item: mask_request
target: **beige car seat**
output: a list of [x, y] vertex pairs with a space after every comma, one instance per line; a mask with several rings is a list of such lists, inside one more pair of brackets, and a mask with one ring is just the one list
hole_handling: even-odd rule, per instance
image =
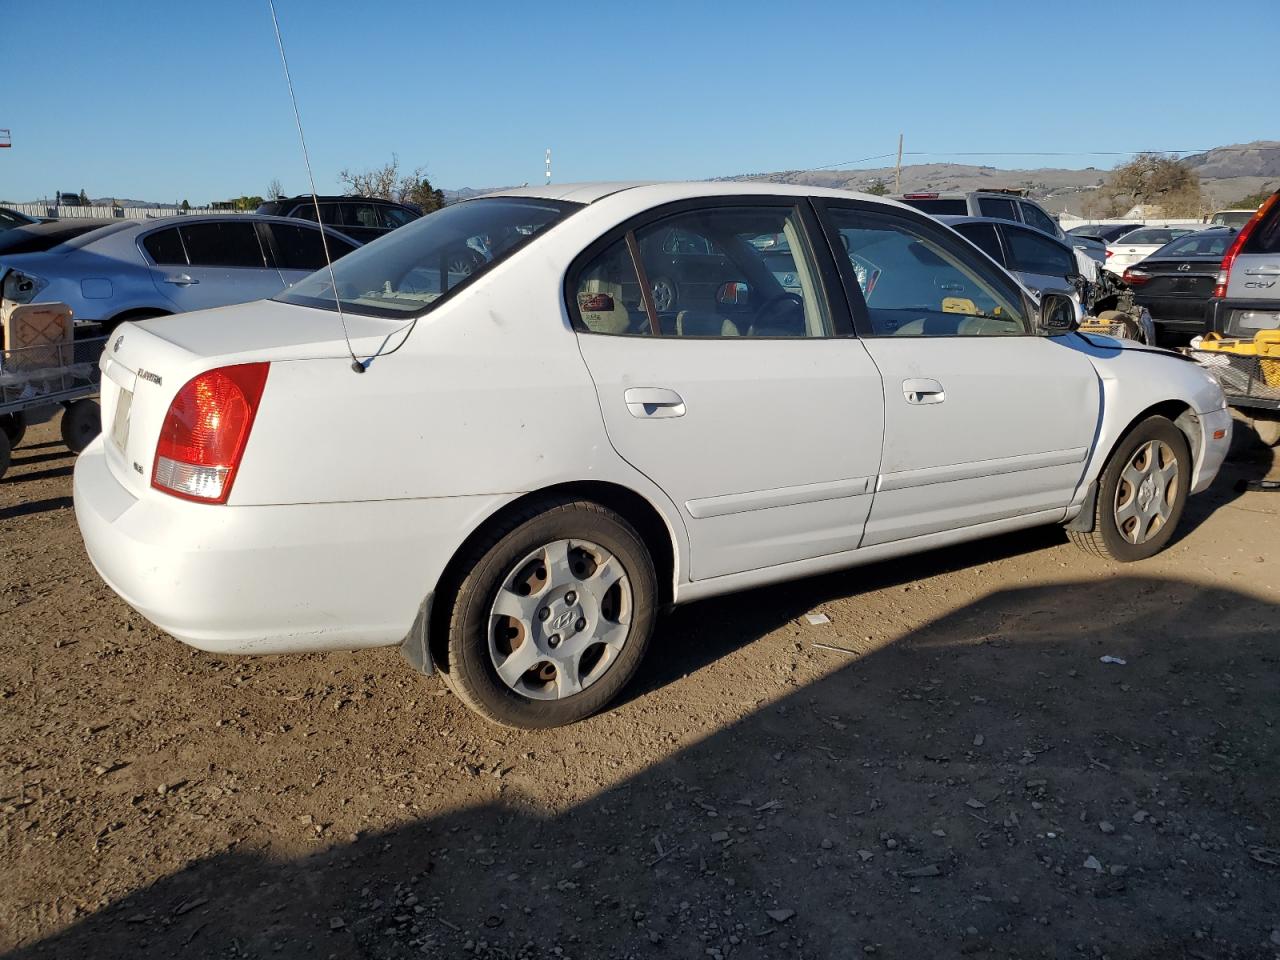
[[[622, 299], [622, 288], [621, 284], [594, 278], [585, 281], [578, 293], [578, 301], [583, 322], [593, 333], [620, 334], [631, 332], [631, 322], [630, 313]], [[595, 294], [602, 294], [612, 298], [612, 310], [591, 310], [583, 309], [584, 304]]]
[[713, 312], [696, 310], [681, 310], [676, 317], [676, 335], [683, 337], [739, 337], [740, 332], [736, 324], [732, 321]]

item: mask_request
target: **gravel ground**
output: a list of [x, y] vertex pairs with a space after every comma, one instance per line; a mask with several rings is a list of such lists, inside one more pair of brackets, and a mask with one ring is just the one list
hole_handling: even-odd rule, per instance
[[1081, 555], [1051, 528], [690, 606], [661, 621], [648, 665], [614, 710], [568, 729], [528, 734], [488, 726], [461, 708], [436, 679], [416, 676], [395, 651], [230, 660], [190, 650], [153, 629], [102, 585], [84, 556], [70, 507], [71, 460], [47, 425], [32, 431], [0, 488], [0, 947], [8, 957], [566, 958], [953, 957], [1269, 958], [1280, 954], [1280, 496], [1233, 492], [1239, 477], [1277, 476], [1270, 452], [1255, 447], [1190, 507], [1186, 535], [1162, 556], [1138, 566], [1110, 566]]

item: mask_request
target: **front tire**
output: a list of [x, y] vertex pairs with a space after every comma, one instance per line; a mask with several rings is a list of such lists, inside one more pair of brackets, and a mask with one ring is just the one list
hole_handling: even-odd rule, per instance
[[0, 415], [0, 432], [4, 433], [8, 440], [10, 448], [17, 448], [21, 443], [26, 433], [26, 424], [24, 415], [19, 412], [11, 414]]
[[1093, 527], [1091, 531], [1069, 531], [1070, 538], [1085, 551], [1106, 559], [1121, 562], [1132, 562], [1149, 558], [1164, 548], [1173, 536], [1186, 504], [1191, 479], [1192, 461], [1187, 441], [1179, 429], [1165, 417], [1153, 416], [1136, 425], [1115, 448], [1100, 478]]
[[447, 638], [447, 661], [440, 667], [447, 684], [464, 703], [490, 722], [525, 729], [556, 727], [583, 719], [609, 704], [633, 677], [647, 649], [655, 617], [657, 590], [653, 562], [639, 534], [620, 514], [589, 501], [550, 499], [539, 502], [498, 528], [472, 551], [453, 599]]

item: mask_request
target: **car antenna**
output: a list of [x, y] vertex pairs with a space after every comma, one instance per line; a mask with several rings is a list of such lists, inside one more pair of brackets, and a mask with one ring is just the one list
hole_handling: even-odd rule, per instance
[[272, 18], [274, 30], [293, 110], [316, 216], [337, 313], [341, 324], [345, 343], [352, 361], [351, 368], [355, 373], [365, 373], [372, 358], [363, 362], [354, 354], [337, 287], [326, 233], [321, 217], [314, 177], [292, 82], [277, 15], [274, 0], [267, 0]]

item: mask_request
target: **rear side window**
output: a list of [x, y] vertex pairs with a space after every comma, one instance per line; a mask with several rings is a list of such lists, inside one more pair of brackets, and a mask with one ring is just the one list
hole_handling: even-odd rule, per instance
[[380, 210], [377, 205], [366, 203], [347, 203], [342, 205], [343, 221], [346, 226], [370, 229], [383, 229], [383, 223], [380, 214]]
[[967, 215], [969, 211], [965, 199], [921, 198], [903, 197], [902, 202], [933, 216], [946, 215]]
[[981, 197], [979, 201], [979, 210], [982, 216], [1012, 221], [1018, 221], [1014, 201], [1005, 198]]
[[1280, 253], [1280, 201], [1272, 204], [1268, 212], [1246, 240], [1243, 252], [1250, 254], [1269, 254]]
[[626, 238], [621, 238], [590, 261], [580, 272], [576, 284], [576, 302], [583, 325], [592, 333], [620, 335], [647, 335], [654, 332], [644, 305], [641, 288]]
[[1053, 241], [1028, 230], [1010, 227], [1005, 229], [1005, 234], [1010, 250], [1010, 264], [1014, 270], [1047, 276], [1066, 277], [1075, 273], [1074, 254]]
[[958, 225], [955, 229], [999, 263], [1003, 265], [1005, 261], [994, 225], [987, 223], [967, 223]]
[[198, 223], [179, 227], [191, 266], [211, 266], [265, 268], [266, 264], [264, 252], [261, 246], [254, 223], [239, 220], [235, 221]]
[[156, 264], [167, 265], [187, 265], [187, 259], [177, 227], [151, 233], [143, 239], [143, 246], [147, 253]]
[[[276, 250], [277, 267], [281, 269], [315, 271], [326, 265], [324, 249], [319, 229], [272, 222], [270, 227]], [[330, 234], [328, 238], [329, 256], [335, 260], [351, 252], [354, 246]]]
[[1057, 225], [1036, 205], [1028, 203], [1021, 203], [1021, 208], [1023, 215], [1023, 220], [1029, 225], [1052, 235], [1056, 235], [1058, 231]]

